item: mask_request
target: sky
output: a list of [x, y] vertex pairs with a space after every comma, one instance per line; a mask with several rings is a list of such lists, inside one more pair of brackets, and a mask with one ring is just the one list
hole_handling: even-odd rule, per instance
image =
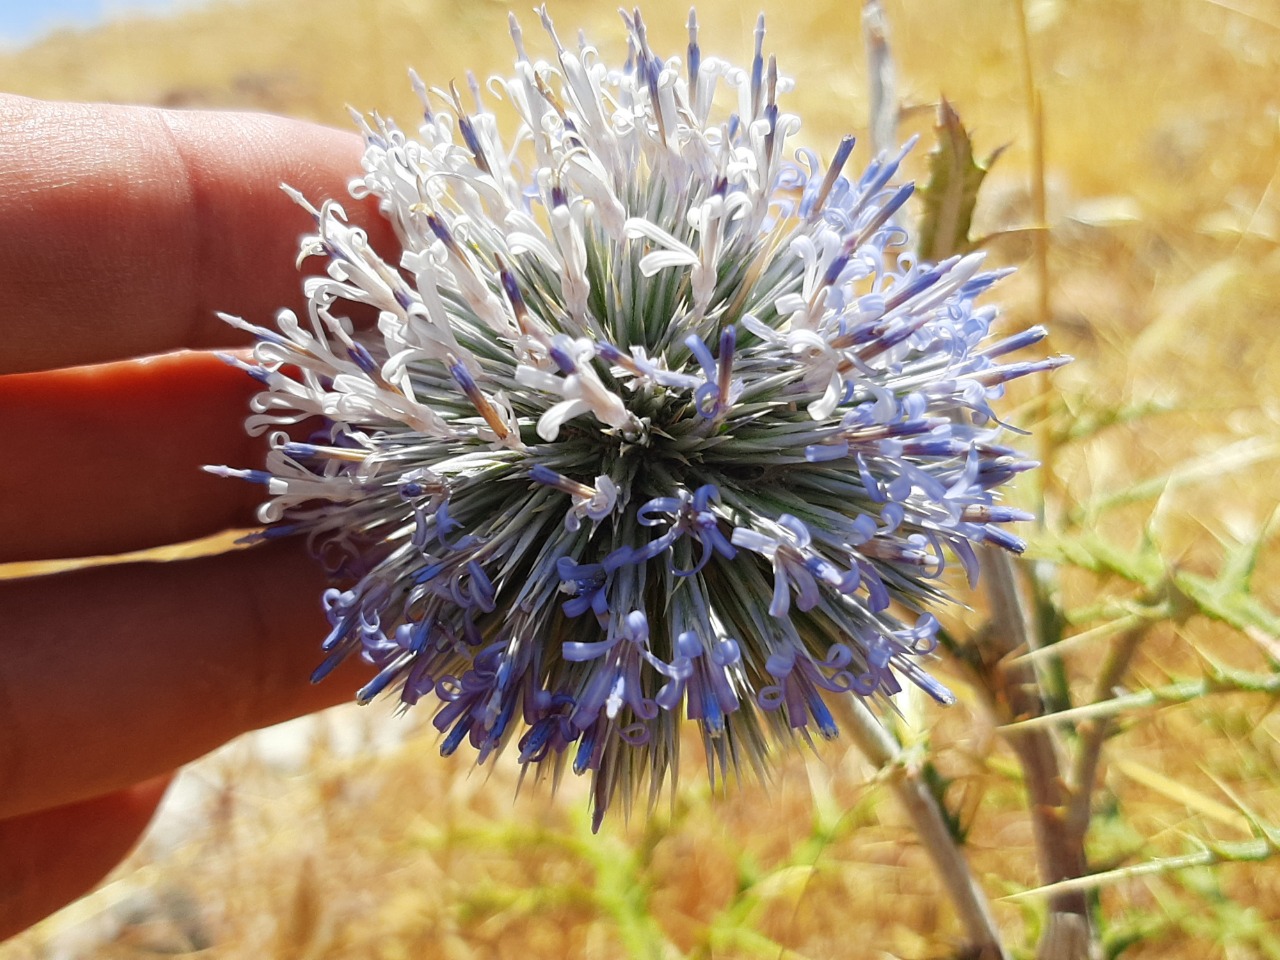
[[51, 30], [61, 27], [89, 27], [124, 13], [140, 12], [161, 13], [193, 5], [194, 0], [0, 0], [0, 44], [9, 47], [26, 45], [39, 39]]

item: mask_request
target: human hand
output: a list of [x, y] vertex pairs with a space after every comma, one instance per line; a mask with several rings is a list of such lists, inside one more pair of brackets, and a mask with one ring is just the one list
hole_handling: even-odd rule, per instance
[[[256, 384], [208, 351], [244, 342], [213, 314], [218, 309], [266, 323], [282, 305], [301, 308], [300, 280], [293, 268], [298, 239], [312, 221], [278, 189], [284, 181], [316, 200], [346, 196], [345, 181], [359, 169], [360, 139], [310, 124], [247, 114], [186, 113], [0, 98], [0, 393], [5, 461], [0, 470], [0, 563], [125, 553], [251, 525], [259, 489], [202, 474], [201, 464], [256, 465], [263, 457], [261, 442], [247, 438], [241, 425]], [[0, 940], [17, 932], [88, 890], [129, 851], [149, 821], [175, 768], [244, 732], [346, 700], [356, 683], [308, 684], [327, 626], [318, 604], [324, 576], [298, 543], [281, 543], [212, 557], [166, 562], [129, 562], [21, 579], [0, 579]], [[376, 241], [382, 221], [366, 216]]]

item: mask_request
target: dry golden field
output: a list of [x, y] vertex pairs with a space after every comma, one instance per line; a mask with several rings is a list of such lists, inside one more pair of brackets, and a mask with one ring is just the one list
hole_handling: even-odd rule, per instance
[[[1125, 685], [1130, 691], [1203, 677], [1224, 666], [1265, 675], [1280, 667], [1280, 556], [1275, 541], [1280, 469], [1280, 4], [1272, 0], [1025, 0], [1025, 44], [1016, 0], [886, 0], [903, 109], [902, 134], [922, 133], [912, 172], [922, 174], [940, 93], [955, 104], [981, 153], [1008, 143], [981, 192], [975, 225], [996, 261], [1021, 268], [999, 288], [1010, 328], [1046, 320], [1052, 349], [1076, 356], [1043, 396], [1037, 384], [1013, 391], [1003, 410], [1035, 433], [1047, 470], [1017, 496], [1047, 513], [1030, 553], [1060, 567], [1059, 597], [1071, 643], [1060, 660], [1075, 703], [1089, 703], [1109, 624], [1136, 613], [1153, 621]], [[378, 703], [316, 725], [301, 766], [273, 764], [251, 745], [237, 745], [198, 766], [200, 816], [188, 816], [182, 840], [150, 841], [99, 892], [0, 949], [0, 960], [83, 955], [133, 958], [196, 951], [210, 958], [729, 958], [953, 957], [962, 930], [893, 796], [851, 745], [838, 742], [782, 758], [771, 784], [744, 783], [712, 797], [699, 763], [689, 759], [672, 803], [591, 834], [581, 784], [515, 793], [514, 762], [476, 771], [464, 756], [441, 760], [430, 725]], [[413, 65], [429, 84], [508, 70], [507, 5], [489, 0], [250, 0], [216, 3], [170, 20], [125, 20], [88, 34], [60, 33], [30, 49], [0, 56], [0, 90], [42, 97], [269, 110], [345, 126], [347, 104], [407, 119], [417, 115], [405, 70]], [[1088, 853], [1099, 871], [1197, 851], [1199, 841], [1246, 842], [1253, 822], [1280, 826], [1280, 726], [1268, 694], [1230, 690], [1127, 714], [1104, 756]], [[969, 827], [965, 848], [1017, 956], [1031, 956], [1044, 901], [1015, 895], [1038, 886], [1022, 780], [1008, 744], [960, 672], [941, 667], [962, 703], [910, 710], [902, 735], [952, 781], [945, 797]], [[1121, 878], [1096, 893], [1108, 951], [1133, 958], [1280, 958], [1280, 867], [1261, 850], [1258, 861]], [[805, 118], [801, 141], [828, 157], [841, 134], [867, 126], [867, 74], [856, 3], [763, 3], [779, 65], [798, 82], [787, 108]], [[740, 62], [748, 58], [756, 8], [718, 2], [699, 9], [704, 50]], [[560, 0], [551, 9], [563, 34], [580, 25], [606, 53], [620, 53], [623, 35], [611, 6]], [[644, 6], [655, 51], [682, 49], [687, 6], [659, 0]], [[979, 599], [971, 616], [950, 618], [960, 636], [982, 619]], [[386, 746], [385, 727], [404, 729], [403, 745]], [[1042, 102], [1038, 128], [1027, 95], [1034, 88]], [[537, 17], [520, 10], [531, 44]], [[367, 749], [338, 748], [354, 735]]]

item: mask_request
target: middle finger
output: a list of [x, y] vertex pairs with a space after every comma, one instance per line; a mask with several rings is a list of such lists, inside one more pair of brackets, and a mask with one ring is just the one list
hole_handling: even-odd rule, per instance
[[250, 484], [211, 476], [199, 470], [203, 464], [262, 465], [264, 442], [246, 436], [242, 425], [249, 399], [261, 386], [207, 352], [182, 352], [145, 359], [0, 377], [0, 409], [5, 411], [7, 445], [20, 453], [0, 477], [0, 563], [112, 554], [187, 541], [231, 527], [253, 525], [253, 507], [264, 491]]

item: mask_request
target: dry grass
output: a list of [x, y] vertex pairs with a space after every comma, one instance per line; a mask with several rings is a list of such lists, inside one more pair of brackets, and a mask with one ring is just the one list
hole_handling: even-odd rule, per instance
[[[95, 950], [105, 958], [199, 949], [217, 958], [458, 957], [942, 957], [961, 933], [900, 813], [857, 756], [839, 743], [784, 762], [771, 786], [748, 784], [712, 800], [697, 770], [687, 769], [671, 808], [590, 837], [580, 785], [512, 797], [517, 773], [508, 762], [487, 773], [437, 758], [429, 733], [415, 733], [401, 749], [341, 757], [320, 734], [302, 775], [285, 777], [242, 747], [203, 764], [209, 818], [174, 851], [143, 850], [96, 899], [1, 949], [2, 960], [46, 956], [46, 947], [129, 893], [140, 914]], [[1027, 0], [1034, 75], [1043, 98], [1053, 345], [1079, 359], [1055, 378], [1061, 396], [1045, 414], [1024, 390], [1019, 420], [1048, 436], [1050, 532], [1039, 549], [1099, 538], [1122, 557], [1107, 570], [1065, 569], [1060, 598], [1080, 631], [1116, 615], [1102, 608], [1142, 596], [1136, 571], [1214, 576], [1239, 546], [1257, 537], [1280, 500], [1280, 186], [1280, 8], [1265, 0]], [[246, 0], [163, 21], [124, 22], [90, 34], [63, 34], [0, 61], [0, 88], [37, 96], [270, 109], [343, 125], [345, 103], [406, 117], [415, 113], [403, 68], [413, 64], [430, 82], [506, 69], [505, 5], [487, 0], [451, 5], [435, 0], [313, 0], [300, 4]], [[1280, 822], [1280, 725], [1260, 695], [1228, 694], [1133, 716], [1111, 747], [1090, 850], [1097, 865], [1186, 852], [1189, 837], [1247, 838], [1241, 803], [1270, 823]], [[1017, 23], [1013, 3], [898, 0], [887, 5], [907, 112], [904, 131], [928, 132], [931, 104], [945, 91], [985, 148], [1011, 143], [984, 190], [980, 222], [998, 259], [1023, 265], [1031, 253], [1030, 150]], [[1140, 936], [1126, 957], [1280, 957], [1280, 870], [1266, 863], [1124, 881], [1100, 894], [1112, 936]], [[972, 824], [967, 851], [992, 897], [1035, 886], [1035, 860], [1013, 757], [956, 677], [964, 703], [948, 711], [926, 711], [918, 736], [954, 783], [946, 797]], [[851, 3], [765, 4], [779, 61], [799, 82], [791, 106], [807, 120], [804, 140], [827, 155], [840, 133], [866, 125], [861, 39]], [[1137, 659], [1132, 687], [1200, 674], [1208, 661], [1259, 670], [1266, 630], [1248, 636], [1210, 621], [1175, 589], [1175, 616], [1158, 624]], [[705, 48], [736, 59], [746, 55], [755, 10], [722, 3], [700, 10]], [[561, 26], [582, 24], [607, 51], [619, 49], [614, 17], [580, 0], [563, 0], [552, 10]], [[1037, 319], [1037, 275], [1027, 268], [1003, 286], [1011, 325]], [[684, 7], [664, 0], [645, 7], [656, 50], [681, 44]], [[1039, 920], [1035, 902], [998, 901], [997, 917], [1013, 943], [1028, 942]], [[1264, 541], [1252, 586], [1268, 609], [1280, 609], [1280, 555]], [[1085, 696], [1104, 640], [1065, 657], [1073, 692]], [[377, 704], [361, 714], [368, 725], [404, 723]]]

